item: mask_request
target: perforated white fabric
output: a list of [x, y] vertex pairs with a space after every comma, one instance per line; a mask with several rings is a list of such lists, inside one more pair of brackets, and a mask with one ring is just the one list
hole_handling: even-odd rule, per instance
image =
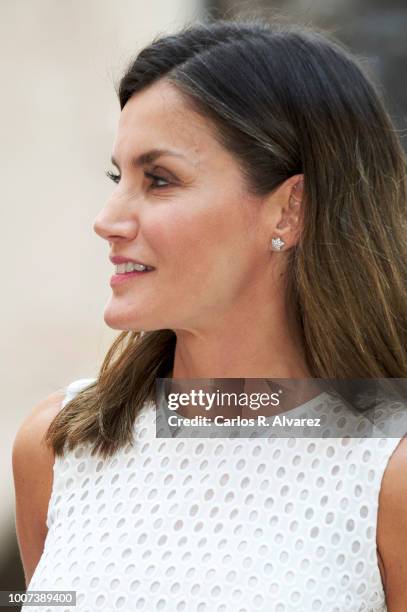
[[[90, 455], [89, 445], [83, 445], [55, 460], [53, 487], [47, 515], [48, 533], [42, 555], [27, 590], [75, 590], [77, 595], [76, 607], [22, 606], [26, 612], [111, 612], [116, 610], [126, 612], [345, 612], [384, 612], [386, 608], [376, 551], [376, 525], [380, 485], [386, 465], [400, 438], [200, 438], [156, 438], [156, 404], [147, 402], [135, 420], [134, 447], [128, 445], [106, 461]], [[94, 379], [82, 379], [69, 384], [63, 406], [82, 387]], [[319, 405], [317, 397], [306, 404]]]

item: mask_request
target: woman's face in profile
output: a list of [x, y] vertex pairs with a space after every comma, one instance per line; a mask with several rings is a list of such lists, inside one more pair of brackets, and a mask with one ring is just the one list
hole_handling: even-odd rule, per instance
[[[153, 267], [153, 271], [130, 277], [112, 287], [112, 294], [105, 308], [104, 320], [112, 329], [135, 330], [174, 329], [222, 329], [222, 322], [236, 315], [236, 324], [243, 311], [252, 313], [256, 306], [252, 301], [257, 295], [268, 301], [265, 287], [269, 280], [270, 255], [268, 248], [270, 237], [265, 214], [265, 205], [248, 194], [237, 161], [214, 138], [209, 121], [189, 110], [175, 88], [163, 80], [136, 94], [127, 102], [121, 113], [112, 156], [116, 165], [115, 173], [119, 178], [108, 201], [93, 223], [95, 232], [110, 243], [109, 255], [133, 259]], [[163, 153], [153, 161], [135, 162], [138, 157], [156, 149], [172, 151], [172, 155]]]

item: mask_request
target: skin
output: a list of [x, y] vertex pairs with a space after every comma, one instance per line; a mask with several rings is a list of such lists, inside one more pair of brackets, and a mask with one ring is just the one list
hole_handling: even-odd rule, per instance
[[[177, 338], [172, 378], [282, 377], [305, 378], [312, 376], [306, 366], [298, 331], [290, 324], [284, 304], [283, 281], [287, 250], [295, 246], [300, 230], [298, 215], [301, 198], [302, 174], [291, 177], [265, 199], [249, 196], [237, 162], [217, 141], [208, 121], [187, 108], [181, 96], [171, 84], [163, 80], [130, 98], [121, 113], [113, 153], [121, 178], [108, 201], [95, 220], [94, 231], [109, 243], [111, 255], [122, 255], [156, 267], [155, 271], [114, 286], [104, 313], [105, 322], [113, 329], [153, 330], [165, 328], [173, 329]], [[131, 158], [154, 148], [165, 148], [181, 152], [186, 158], [164, 156], [142, 167], [132, 165]], [[271, 251], [271, 238], [279, 236], [287, 243], [282, 252]], [[165, 180], [154, 182], [144, 174], [152, 172]]]
[[390, 458], [382, 479], [379, 500], [377, 527], [377, 548], [380, 570], [385, 591], [388, 612], [404, 612], [407, 608], [407, 559], [406, 555], [407, 543], [407, 438], [403, 437], [392, 454]]

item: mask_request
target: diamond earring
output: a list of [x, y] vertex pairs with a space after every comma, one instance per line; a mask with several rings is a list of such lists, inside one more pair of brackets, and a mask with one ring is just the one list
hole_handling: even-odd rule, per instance
[[278, 251], [282, 249], [284, 247], [285, 243], [286, 242], [282, 241], [280, 237], [276, 237], [278, 238], [272, 238], [272, 242], [271, 240], [272, 246], [272, 250], [276, 250]]

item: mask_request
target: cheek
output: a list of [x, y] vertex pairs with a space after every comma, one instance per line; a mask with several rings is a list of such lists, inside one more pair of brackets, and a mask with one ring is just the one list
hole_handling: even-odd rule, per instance
[[[240, 278], [249, 262], [250, 256], [249, 252], [250, 246], [249, 242], [248, 221], [236, 208], [239, 204], [203, 206], [199, 208], [195, 205], [193, 213], [185, 214], [185, 203], [180, 211], [174, 206], [166, 214], [162, 213], [144, 227], [144, 234], [161, 270], [168, 272], [168, 278], [171, 283], [176, 277], [178, 288], [180, 282], [190, 285], [196, 283], [201, 287], [215, 287], [219, 292], [226, 281], [233, 285], [233, 279]], [[194, 202], [187, 204], [192, 207]]]

